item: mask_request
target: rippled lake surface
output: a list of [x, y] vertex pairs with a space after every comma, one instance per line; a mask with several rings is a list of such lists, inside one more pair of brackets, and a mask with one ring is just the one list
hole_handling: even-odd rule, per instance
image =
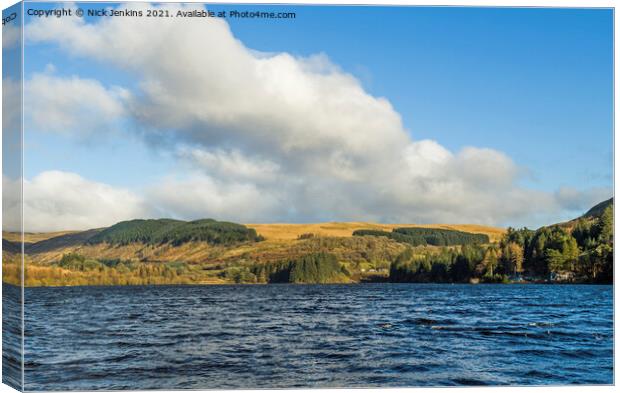
[[613, 384], [613, 286], [518, 285], [367, 284], [363, 285], [303, 285], [26, 288], [25, 389], [37, 390], [332, 387], [587, 384]]

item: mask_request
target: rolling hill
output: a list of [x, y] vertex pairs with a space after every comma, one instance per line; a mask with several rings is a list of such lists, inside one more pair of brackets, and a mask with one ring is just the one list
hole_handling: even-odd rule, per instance
[[[412, 244], [382, 236], [353, 236], [356, 230], [400, 230], [406, 232], [408, 228], [425, 228], [424, 233], [440, 232], [443, 236], [454, 234], [461, 236], [497, 240], [504, 233], [504, 229], [472, 225], [440, 225], [380, 224], [359, 222], [343, 223], [338, 222], [307, 224], [252, 224], [244, 225], [207, 219], [187, 222], [169, 219], [154, 220], [133, 220], [121, 222], [109, 227], [82, 231], [57, 232], [52, 234], [25, 234], [27, 281], [30, 285], [41, 285], [112, 282], [125, 283], [148, 282], [148, 277], [139, 277], [145, 271], [155, 269], [151, 276], [169, 275], [156, 283], [223, 283], [242, 280], [246, 271], [264, 275], [265, 268], [260, 270], [259, 265], [282, 266], [285, 262], [296, 263], [300, 266], [311, 266], [314, 261], [330, 264], [333, 256], [347, 271], [347, 275], [339, 271], [311, 277], [330, 277], [335, 282], [358, 281], [368, 274], [386, 275], [391, 261]], [[10, 261], [19, 251], [19, 235], [5, 232], [3, 236], [5, 260]], [[299, 280], [298, 274], [292, 274], [295, 280]], [[129, 278], [123, 282], [123, 273]], [[111, 276], [101, 278], [104, 273]], [[118, 271], [124, 272], [117, 277]]]
[[[306, 224], [249, 224], [243, 225], [206, 219], [187, 222], [178, 220], [166, 219], [143, 220], [139, 219], [117, 223], [109, 227], [82, 231], [68, 231], [47, 233], [25, 233], [25, 251], [29, 255], [65, 252], [69, 252], [90, 247], [100, 250], [101, 246], [118, 250], [124, 247], [132, 248], [176, 248], [192, 254], [184, 245], [190, 243], [199, 249], [204, 247], [248, 242], [253, 243], [263, 240], [267, 243], [285, 243], [305, 237], [330, 238], [345, 238], [352, 237], [356, 231], [370, 230], [375, 231], [390, 231], [407, 228], [417, 228], [436, 229], [440, 232], [452, 232], [486, 236], [493, 242], [498, 241], [506, 231], [502, 228], [477, 225], [419, 224], [383, 224], [359, 222], [337, 222]], [[12, 232], [3, 232], [3, 239], [7, 251], [15, 252], [19, 245], [19, 234]], [[119, 252], [119, 256], [127, 256], [125, 252]]]
[[[138, 219], [120, 222], [109, 227], [88, 230], [25, 234], [25, 284], [29, 286], [76, 285], [210, 284], [287, 282], [304, 283], [345, 283], [392, 280], [410, 282], [462, 282], [472, 279], [488, 282], [504, 282], [519, 270], [543, 280], [551, 271], [563, 274], [569, 269], [573, 277], [582, 277], [585, 282], [609, 282], [609, 256], [613, 250], [613, 235], [609, 229], [609, 208], [614, 202], [610, 199], [595, 206], [580, 217], [573, 220], [532, 230], [455, 224], [386, 224], [359, 222], [240, 224], [206, 219], [191, 221], [167, 219]], [[20, 234], [3, 232], [3, 281], [18, 284], [20, 275]]]
[[487, 226], [468, 224], [386, 224], [363, 222], [328, 222], [326, 223], [294, 224], [283, 223], [263, 224], [246, 224], [247, 227], [253, 228], [261, 235], [270, 240], [295, 240], [300, 236], [306, 234], [313, 234], [318, 236], [331, 237], [348, 237], [353, 236], [353, 232], [360, 230], [372, 230], [391, 231], [397, 228], [428, 228], [445, 229], [487, 235], [494, 242], [499, 240], [506, 230], [502, 228]]

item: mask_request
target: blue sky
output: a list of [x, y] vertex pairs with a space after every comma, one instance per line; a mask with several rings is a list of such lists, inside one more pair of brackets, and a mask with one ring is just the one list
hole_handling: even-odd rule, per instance
[[[297, 12], [294, 20], [228, 20], [233, 35], [249, 49], [272, 53], [285, 52], [301, 58], [321, 53], [344, 72], [355, 76], [369, 95], [386, 98], [402, 118], [403, 126], [413, 141], [432, 139], [452, 153], [469, 146], [494, 149], [507, 155], [519, 168], [518, 187], [552, 193], [565, 186], [580, 190], [603, 187], [611, 197], [613, 149], [612, 139], [613, 91], [613, 11], [608, 9], [473, 8], [282, 6], [282, 11]], [[107, 134], [86, 138], [69, 133], [53, 133], [41, 131], [32, 126], [26, 129], [26, 179], [47, 170], [74, 172], [90, 180], [135, 190], [146, 187], [161, 175], [184, 171], [183, 166], [170, 152], [147, 143], [134, 120], [128, 119], [114, 125]], [[123, 68], [65, 51], [58, 43], [41, 40], [27, 44], [25, 54], [25, 79], [45, 71], [47, 64], [54, 64], [53, 76], [97, 79], [104, 87], [120, 86], [140, 95], [140, 78]], [[219, 6], [209, 9], [274, 10], [277, 6]], [[570, 218], [576, 212], [564, 208], [545, 220]], [[55, 6], [36, 4], [37, 9]], [[80, 4], [82, 8], [101, 6]]]
[[[299, 11], [299, 19], [292, 23], [239, 22], [231, 24], [237, 36], [251, 48], [268, 51], [288, 51], [302, 55], [325, 51], [336, 64], [359, 77], [371, 94], [387, 97], [403, 117], [405, 125], [416, 139], [433, 138], [452, 150], [468, 145], [493, 147], [505, 152], [519, 163], [532, 169], [532, 186], [551, 190], [562, 184], [610, 186], [612, 177], [613, 51], [613, 14], [611, 10], [589, 9], [368, 7], [362, 8], [310, 7]], [[554, 148], [559, 142], [563, 148]]]

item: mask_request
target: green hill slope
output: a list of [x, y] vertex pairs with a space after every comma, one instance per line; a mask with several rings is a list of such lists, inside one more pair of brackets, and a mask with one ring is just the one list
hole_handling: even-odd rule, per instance
[[243, 225], [227, 222], [222, 222], [211, 219], [205, 219], [187, 222], [169, 219], [153, 219], [151, 220], [134, 220], [121, 222], [103, 230], [88, 240], [89, 244], [105, 243], [119, 245], [125, 245], [133, 243], [156, 244], [169, 243], [176, 246], [193, 241], [205, 242], [211, 244], [226, 245], [249, 241], [257, 241], [261, 240], [254, 229], [247, 228]]
[[597, 218], [602, 216], [606, 208], [610, 206], [613, 206], [613, 198], [611, 198], [598, 204], [593, 207], [586, 212], [582, 217], [587, 218]]

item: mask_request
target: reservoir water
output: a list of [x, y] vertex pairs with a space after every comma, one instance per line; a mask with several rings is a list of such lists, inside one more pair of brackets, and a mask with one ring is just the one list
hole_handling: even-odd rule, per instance
[[[520, 385], [613, 384], [613, 286], [561, 285], [348, 284], [344, 285], [153, 286], [25, 288], [25, 390], [52, 390], [226, 388], [458, 386], [463, 385]], [[4, 284], [4, 324], [17, 323], [5, 315], [20, 307], [9, 294], [20, 289]], [[12, 335], [17, 330], [5, 325], [5, 331]]]

